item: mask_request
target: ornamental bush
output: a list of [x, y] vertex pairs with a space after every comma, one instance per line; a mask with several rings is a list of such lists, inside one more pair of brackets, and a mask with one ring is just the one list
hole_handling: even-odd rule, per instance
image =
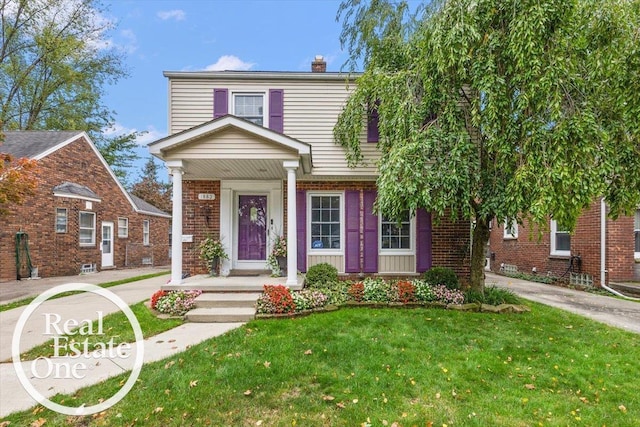
[[338, 281], [338, 273], [336, 268], [330, 264], [326, 263], [321, 263], [309, 267], [305, 277], [305, 283], [307, 287], [312, 288], [324, 285], [329, 283], [333, 283]]
[[150, 305], [152, 309], [157, 309], [157, 303], [159, 299], [167, 294], [167, 292], [162, 290], [157, 290], [152, 296], [150, 300]]
[[296, 305], [289, 289], [289, 288], [282, 285], [264, 285], [264, 292], [257, 301], [257, 312], [261, 314], [267, 313], [271, 314], [276, 313], [274, 314], [290, 313], [296, 311]]
[[422, 280], [414, 280], [413, 283], [415, 290], [415, 296], [417, 300], [421, 302], [429, 302], [433, 301], [435, 297], [432, 288], [426, 281]]
[[432, 286], [435, 301], [440, 302], [447, 304], [463, 304], [465, 298], [464, 293], [458, 290], [450, 289], [443, 285]]
[[412, 302], [416, 301], [415, 288], [413, 284], [409, 281], [398, 281], [392, 286], [395, 290], [396, 299], [393, 301], [398, 301], [404, 303]]
[[449, 289], [456, 290], [460, 288], [460, 284], [457, 276], [453, 270], [449, 268], [443, 267], [433, 267], [422, 274], [422, 279], [433, 286], [440, 285], [444, 285]]
[[[203, 292], [199, 290], [177, 290], [179, 291], [160, 291], [155, 293], [152, 297], [152, 307], [162, 313], [174, 316], [182, 316], [195, 307], [195, 299]], [[158, 294], [154, 305], [153, 299]], [[160, 292], [164, 292], [164, 295], [158, 295]]]
[[386, 282], [382, 279], [376, 279], [366, 278], [364, 282], [364, 286], [363, 301], [370, 302], [389, 302], [389, 287]]
[[295, 310], [299, 311], [315, 309], [324, 307], [327, 303], [328, 299], [326, 295], [321, 292], [314, 290], [302, 290], [300, 291], [296, 291], [291, 294], [295, 304]]
[[348, 294], [351, 299], [357, 302], [359, 302], [363, 301], [364, 291], [364, 285], [362, 282], [358, 282], [351, 285], [348, 290]]

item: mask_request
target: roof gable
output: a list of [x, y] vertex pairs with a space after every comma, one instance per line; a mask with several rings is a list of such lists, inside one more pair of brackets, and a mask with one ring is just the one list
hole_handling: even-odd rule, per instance
[[17, 158], [22, 158], [39, 159], [55, 151], [72, 142], [84, 134], [84, 132], [78, 131], [6, 131], [4, 134], [4, 140], [0, 145], [0, 152], [7, 153]]

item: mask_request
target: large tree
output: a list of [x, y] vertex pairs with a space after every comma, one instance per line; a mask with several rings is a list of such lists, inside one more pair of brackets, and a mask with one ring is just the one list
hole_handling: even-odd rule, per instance
[[15, 159], [10, 155], [2, 152], [1, 144], [5, 137], [0, 130], [0, 217], [9, 213], [11, 205], [22, 204], [27, 197], [34, 194], [34, 191], [37, 186], [37, 161], [29, 159]]
[[598, 197], [605, 196], [613, 217], [635, 208], [640, 202], [640, 4], [638, 0], [459, 0], [437, 1], [411, 12], [407, 2], [349, 0], [342, 3], [337, 17], [343, 21], [342, 42], [349, 50], [351, 70], [361, 62], [365, 68], [334, 129], [336, 141], [346, 148], [347, 158], [353, 166], [362, 161], [359, 138], [368, 112], [375, 108], [379, 116], [380, 150], [377, 209], [396, 218], [405, 209], [425, 208], [440, 216], [450, 213], [468, 218], [472, 223], [471, 287], [484, 290], [484, 250], [489, 237], [489, 223], [492, 218], [528, 220], [544, 229], [550, 216], [572, 230], [580, 213]]
[[0, 124], [6, 130], [83, 130], [87, 132], [123, 178], [123, 172], [130, 164], [130, 157], [137, 157], [134, 150], [135, 144], [127, 144], [137, 136], [133, 134], [107, 136], [102, 132], [113, 125], [114, 119], [113, 113], [103, 103], [104, 88], [126, 75], [122, 52], [112, 45], [108, 38], [108, 32], [113, 29], [113, 21], [106, 19], [101, 4], [96, 0], [0, 0]]
[[131, 193], [160, 209], [166, 212], [172, 212], [171, 188], [171, 184], [159, 181], [158, 176], [158, 166], [153, 157], [149, 157], [145, 165], [139, 181], [132, 185], [131, 189]]

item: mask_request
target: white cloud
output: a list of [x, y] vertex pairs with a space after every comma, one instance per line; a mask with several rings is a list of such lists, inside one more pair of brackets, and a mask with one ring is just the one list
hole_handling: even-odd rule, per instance
[[207, 71], [223, 71], [227, 70], [244, 71], [251, 69], [255, 64], [251, 63], [245, 62], [233, 55], [223, 55], [218, 59], [216, 63], [206, 66], [205, 69]]
[[160, 19], [165, 20], [175, 19], [177, 21], [181, 21], [186, 19], [186, 14], [183, 10], [177, 9], [173, 9], [175, 10], [161, 11], [157, 12], [157, 15]]
[[103, 129], [103, 134], [108, 137], [126, 134], [133, 132], [145, 132], [136, 138], [135, 142], [139, 145], [144, 147], [151, 142], [157, 140], [166, 136], [166, 133], [161, 132], [156, 129], [153, 125], [149, 125], [143, 130], [139, 130], [135, 128], [129, 128], [122, 125], [116, 122], [112, 127]]

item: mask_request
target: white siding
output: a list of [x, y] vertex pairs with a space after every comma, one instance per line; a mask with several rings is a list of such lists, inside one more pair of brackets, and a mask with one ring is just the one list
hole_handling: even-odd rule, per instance
[[327, 263], [335, 267], [339, 273], [344, 273], [344, 260], [343, 262], [344, 257], [341, 255], [309, 255], [307, 261], [308, 259], [308, 263], [307, 268], [322, 263]]
[[[263, 80], [259, 81], [224, 79], [182, 78], [172, 77], [169, 86], [170, 92], [169, 125], [171, 135], [211, 120], [213, 116], [213, 88], [228, 88], [230, 104], [233, 91], [263, 92], [267, 95], [269, 89], [284, 89], [284, 134], [312, 145], [313, 174], [321, 176], [347, 175], [352, 176], [372, 176], [376, 174], [375, 165], [378, 154], [374, 143], [366, 143], [366, 133], [362, 134], [363, 148], [367, 166], [354, 169], [348, 168], [343, 147], [334, 143], [333, 128], [348, 96], [346, 80]], [[265, 124], [268, 120], [268, 111], [265, 111]]]
[[381, 273], [402, 273], [415, 272], [415, 255], [380, 255], [378, 258], [379, 261], [378, 270]]

